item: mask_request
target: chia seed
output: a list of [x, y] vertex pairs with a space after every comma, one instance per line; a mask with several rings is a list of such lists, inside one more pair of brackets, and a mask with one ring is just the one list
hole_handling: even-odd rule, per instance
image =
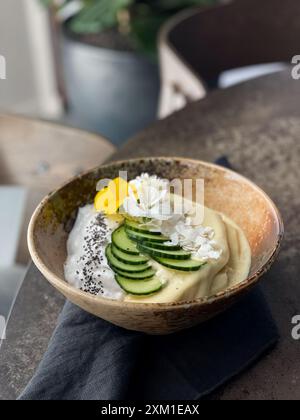
[[[85, 228], [86, 234], [84, 238], [85, 243], [83, 247], [84, 255], [80, 258], [78, 262], [84, 262], [84, 266], [82, 270], [82, 277], [80, 280], [82, 285], [80, 290], [95, 295], [104, 294], [103, 286], [100, 275], [95, 275], [95, 269], [102, 265], [104, 258], [100, 251], [100, 248], [106, 245], [108, 238], [108, 230], [104, 215], [99, 213], [95, 219]], [[80, 271], [76, 271], [78, 276]]]

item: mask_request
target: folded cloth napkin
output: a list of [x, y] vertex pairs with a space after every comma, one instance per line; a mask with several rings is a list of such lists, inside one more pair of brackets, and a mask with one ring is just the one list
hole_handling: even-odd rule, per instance
[[[58, 321], [58, 325], [50, 342], [49, 347], [35, 375], [21, 396], [21, 400], [179, 400], [195, 400], [205, 396], [241, 372], [258, 359], [278, 342], [278, 332], [264, 297], [259, 287], [256, 288], [226, 312], [204, 324], [179, 333], [167, 336], [151, 336], [141, 333], [129, 331], [112, 325], [85, 312], [68, 301]], [[230, 166], [225, 157], [217, 162], [225, 166]]]

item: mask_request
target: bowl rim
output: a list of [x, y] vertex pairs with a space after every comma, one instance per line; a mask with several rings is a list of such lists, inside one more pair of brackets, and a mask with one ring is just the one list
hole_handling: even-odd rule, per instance
[[[257, 284], [259, 280], [272, 266], [279, 253], [284, 236], [284, 224], [282, 216], [277, 206], [265, 191], [251, 180], [231, 169], [212, 163], [196, 159], [177, 157], [153, 156], [155, 157], [144, 157], [112, 161], [108, 163], [94, 167], [72, 178], [59, 187], [44, 198], [37, 207], [32, 216], [28, 227], [27, 238], [29, 252], [33, 262], [38, 269], [47, 280], [62, 293], [67, 296], [71, 293], [88, 302], [95, 303], [95, 301], [107, 306], [116, 307], [123, 307], [129, 310], [143, 309], [146, 310], [166, 310], [183, 308], [195, 306], [202, 306], [226, 300]], [[84, 177], [100, 168], [104, 170], [114, 165], [118, 166], [123, 164], [156, 161], [160, 161], [183, 162], [200, 165], [220, 170], [242, 181], [258, 191], [269, 204], [276, 216], [276, 220], [278, 224], [278, 236], [277, 241], [267, 262], [251, 276], [244, 281], [227, 289], [209, 297], [199, 298], [189, 301], [162, 303], [129, 302], [106, 298], [99, 296], [95, 296], [75, 288], [66, 281], [52, 272], [41, 259], [34, 240], [34, 231], [37, 220], [45, 204], [56, 194], [74, 181]]]

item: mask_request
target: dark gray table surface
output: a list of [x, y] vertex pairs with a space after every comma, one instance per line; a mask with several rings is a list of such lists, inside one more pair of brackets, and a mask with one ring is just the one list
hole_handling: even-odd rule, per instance
[[[300, 312], [300, 284], [298, 277], [300, 266], [300, 197], [299, 190], [300, 168], [300, 81], [294, 81], [288, 71], [245, 83], [225, 91], [216, 91], [203, 100], [190, 105], [185, 109], [165, 120], [157, 123], [128, 142], [116, 155], [115, 159], [152, 156], [183, 156], [212, 161], [224, 153], [229, 157], [236, 170], [251, 178], [268, 192], [278, 205], [283, 215], [286, 228], [286, 236], [281, 254], [271, 271], [265, 278], [262, 286], [281, 333], [281, 339], [277, 348], [249, 370], [213, 395], [212, 399], [300, 399], [300, 343], [291, 338], [291, 318]], [[0, 354], [0, 399], [15, 399], [31, 377], [46, 348], [64, 300], [50, 287], [33, 266], [31, 266], [14, 309], [7, 334], [7, 339]]]

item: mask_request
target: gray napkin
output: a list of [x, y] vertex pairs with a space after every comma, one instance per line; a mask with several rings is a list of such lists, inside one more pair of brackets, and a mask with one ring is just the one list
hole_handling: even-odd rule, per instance
[[43, 360], [34, 377], [21, 396], [20, 400], [181, 400], [194, 400], [203, 397], [238, 374], [263, 355], [266, 351], [274, 346], [278, 339], [278, 332], [260, 288], [256, 288], [231, 309], [218, 317], [200, 326], [171, 336], [153, 337], [140, 333], [128, 331], [90, 315], [67, 301], [59, 320], [58, 325]]

